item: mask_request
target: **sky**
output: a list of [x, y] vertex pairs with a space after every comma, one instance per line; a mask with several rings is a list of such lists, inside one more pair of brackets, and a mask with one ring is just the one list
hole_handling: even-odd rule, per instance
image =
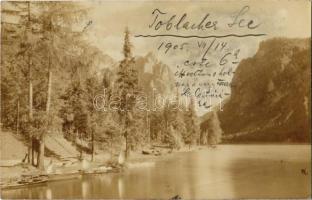
[[[206, 42], [208, 46], [214, 38], [201, 39], [193, 38], [188, 39], [161, 37], [152, 38], [140, 37], [133, 37], [136, 35], [160, 34], [193, 35], [203, 36], [212, 35], [241, 34], [265, 34], [265, 36], [240, 38], [232, 37], [217, 39], [217, 42], [226, 42], [230, 50], [240, 49], [238, 61], [256, 54], [260, 41], [275, 37], [304, 38], [311, 36], [311, 2], [307, 0], [263, 0], [259, 1], [253, 0], [223, 0], [219, 1], [213, 0], [206, 1], [93, 1], [86, 3], [90, 10], [89, 20], [93, 23], [87, 27], [88, 39], [91, 43], [116, 60], [120, 60], [123, 58], [122, 51], [123, 40], [125, 27], [129, 28], [131, 35], [131, 41], [133, 45], [133, 55], [138, 56], [143, 56], [151, 52], [160, 60], [171, 68], [173, 72], [177, 71], [177, 65], [181, 65], [186, 59], [194, 60], [198, 60], [203, 52], [194, 46], [187, 51], [174, 51], [170, 50], [166, 53], [157, 49], [162, 42], [180, 45], [185, 42], [190, 43], [194, 45], [198, 42]], [[209, 14], [207, 21], [217, 21], [218, 25], [217, 30], [209, 29], [204, 31], [192, 30], [180, 30], [170, 29], [169, 31], [162, 27], [158, 30], [149, 27], [155, 18], [157, 11], [153, 12], [156, 9], [167, 14], [159, 14], [157, 20], [167, 21], [172, 15], [176, 15], [173, 21], [176, 22], [184, 13], [188, 14], [184, 21], [194, 22], [198, 24], [205, 15]], [[234, 20], [235, 18], [244, 7], [248, 7], [248, 11], [244, 10], [244, 13], [238, 19], [244, 18], [246, 21], [253, 20], [255, 24], [260, 24], [256, 29], [240, 28], [234, 26], [230, 28], [226, 25]], [[214, 62], [221, 58], [212, 53], [207, 56]], [[200, 115], [204, 114], [208, 110], [200, 108], [197, 104], [196, 109]], [[217, 99], [213, 99], [211, 104], [216, 105], [221, 101]], [[227, 76], [224, 80], [231, 82], [232, 76]], [[195, 81], [199, 82], [205, 82], [205, 76], [201, 79]], [[230, 88], [226, 88], [226, 93], [231, 93]], [[185, 81], [191, 83], [191, 79], [182, 79]], [[238, 64], [233, 67], [234, 71]]]
[[[257, 46], [248, 52], [252, 55], [255, 51], [260, 40], [275, 37], [310, 37], [311, 33], [311, 2], [307, 0], [267, 0], [257, 1], [253, 0], [245, 1], [211, 1], [207, 1], [182, 1], [178, 2], [172, 1], [93, 1], [87, 4], [90, 8], [90, 19], [93, 22], [88, 31], [90, 40], [95, 45], [115, 59], [121, 59], [122, 40], [125, 27], [128, 26], [133, 35], [139, 34], [156, 33], [147, 27], [154, 19], [152, 11], [157, 8], [167, 13], [167, 16], [174, 14], [181, 15], [186, 12], [191, 19], [199, 19], [209, 12], [212, 19], [216, 18], [220, 20], [230, 17], [237, 12], [244, 6], [249, 6], [248, 15], [261, 22], [260, 30], [268, 35], [259, 39], [245, 40], [242, 44], [246, 46]], [[147, 38], [132, 38], [135, 55], [145, 55], [149, 50], [154, 51], [156, 46], [152, 43], [157, 43], [157, 39]], [[216, 32], [222, 32], [222, 29]]]

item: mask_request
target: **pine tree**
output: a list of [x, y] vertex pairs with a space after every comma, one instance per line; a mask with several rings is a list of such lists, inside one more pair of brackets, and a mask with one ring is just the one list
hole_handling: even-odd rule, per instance
[[128, 157], [130, 152], [130, 146], [129, 135], [131, 132], [132, 127], [134, 123], [133, 118], [135, 103], [136, 101], [135, 96], [138, 91], [138, 77], [137, 72], [135, 68], [135, 61], [132, 55], [131, 48], [132, 46], [129, 39], [129, 32], [128, 27], [125, 32], [124, 44], [123, 49], [124, 59], [120, 63], [117, 74], [115, 93], [120, 99], [120, 105], [118, 110], [118, 114], [121, 124], [123, 128], [123, 133], [126, 145], [126, 157]]
[[199, 126], [198, 119], [196, 115], [195, 108], [195, 106], [193, 98], [192, 97], [188, 108], [188, 109], [185, 113], [184, 118], [185, 116], [185, 121], [187, 132], [187, 134], [185, 138], [186, 143], [190, 144], [188, 145], [193, 145], [198, 143], [199, 139], [199, 135], [200, 131]]
[[170, 134], [170, 130], [172, 119], [173, 118], [172, 115], [170, 104], [168, 100], [167, 100], [163, 109], [163, 122], [164, 120], [162, 131], [162, 142], [169, 144], [173, 149], [174, 143], [174, 137], [173, 139], [171, 132]]
[[[86, 12], [77, 4], [74, 4], [70, 2], [45, 2], [43, 3], [38, 3], [38, 7], [42, 10], [38, 18], [43, 27], [42, 31], [44, 40], [40, 41], [45, 53], [46, 59], [47, 80], [46, 101], [45, 109], [48, 121], [48, 131], [52, 132], [51, 128], [54, 127], [56, 121], [58, 121], [57, 114], [58, 110], [60, 109], [57, 95], [52, 95], [53, 93], [52, 87], [56, 91], [56, 85], [52, 82], [53, 78], [53, 73], [58, 73], [64, 66], [63, 62], [67, 54], [64, 51], [64, 49], [71, 49], [71, 47], [75, 45], [72, 38], [75, 38], [75, 34], [72, 30], [72, 26], [74, 22], [78, 21], [78, 19], [82, 19]], [[42, 134], [40, 138], [40, 145], [41, 145], [39, 154], [40, 154], [39, 160], [43, 160], [44, 156], [44, 134]], [[86, 120], [84, 116], [80, 116], [80, 120]], [[43, 168], [43, 164], [38, 167]], [[54, 91], [54, 94], [58, 92]]]
[[[7, 58], [14, 55], [14, 59], [19, 62], [21, 69], [26, 68], [29, 70], [24, 75], [28, 77], [29, 88], [28, 107], [27, 105], [28, 113], [28, 123], [32, 117], [32, 107], [33, 103], [32, 92], [31, 69], [30, 60], [32, 43], [29, 36], [32, 34], [31, 28], [30, 17], [30, 2], [6, 2], [2, 4], [1, 13], [8, 13], [19, 19], [17, 22], [11, 23], [7, 22], [4, 16], [1, 21], [3, 27], [1, 37], [2, 41], [1, 42], [2, 48], [9, 52], [8, 54], [2, 54], [2, 60], [7, 60]], [[28, 155], [30, 154], [31, 146], [29, 141], [28, 150]], [[4, 115], [10, 115], [10, 111]], [[7, 44], [11, 45], [8, 47], [4, 46]], [[18, 98], [18, 104], [20, 108], [20, 103]], [[30, 157], [28, 156], [28, 160], [30, 163]], [[11, 66], [16, 64], [10, 63]], [[26, 15], [22, 14], [26, 12]], [[6, 32], [7, 29], [10, 32]], [[21, 84], [27, 84], [25, 82]], [[30, 137], [30, 134], [26, 136]], [[12, 97], [10, 100], [13, 101]], [[18, 94], [14, 96], [19, 96]]]
[[221, 128], [219, 119], [218, 118], [217, 111], [212, 111], [206, 114], [206, 120], [203, 122], [202, 122], [200, 126], [201, 130], [201, 144], [215, 145], [221, 142], [223, 132]]
[[150, 132], [150, 136], [151, 140], [156, 142], [159, 143], [163, 141], [163, 138], [165, 130], [165, 122], [163, 114], [164, 110], [159, 110], [161, 109], [157, 110], [156, 110], [150, 113], [149, 124]]
[[213, 111], [213, 112], [210, 119], [210, 127], [208, 133], [208, 144], [211, 145], [215, 145], [221, 142], [222, 136], [222, 132], [223, 132], [220, 126], [220, 122], [216, 111]]
[[[25, 107], [28, 109], [28, 125], [33, 124], [37, 126], [40, 124], [47, 126], [42, 129], [29, 127], [26, 131], [29, 139], [34, 135], [42, 141], [38, 160], [39, 164], [38, 167], [43, 169], [44, 148], [43, 133], [52, 128], [57, 128], [56, 124], [60, 124], [60, 120], [58, 117], [59, 106], [62, 102], [58, 99], [60, 92], [62, 88], [58, 86], [63, 83], [51, 82], [61, 77], [52, 76], [52, 72], [57, 74], [67, 66], [64, 61], [68, 54], [68, 50], [72, 49], [73, 41], [77, 34], [71, 31], [71, 25], [85, 13], [83, 9], [77, 9], [78, 4], [74, 4], [70, 2], [7, 2], [4, 4], [11, 4], [16, 7], [16, 11], [12, 12], [20, 19], [14, 27], [12, 24], [4, 25], [10, 28], [14, 28], [14, 33], [11, 35], [6, 35], [5, 41], [13, 45], [17, 52], [12, 52], [12, 54], [19, 63], [20, 71], [22, 75], [20, 85], [28, 85], [28, 95], [27, 93], [28, 105], [24, 105], [24, 99], [21, 95], [25, 92], [21, 92], [15, 106], [19, 105], [18, 113], [23, 112]], [[48, 120], [47, 123], [38, 123], [33, 120], [34, 114], [38, 118]], [[37, 130], [35, 135], [30, 131], [35, 129], [40, 130], [46, 130], [41, 133]], [[22, 122], [26, 121], [22, 115]], [[25, 82], [23, 76], [27, 77]], [[44, 114], [49, 117], [40, 116]], [[47, 79], [42, 79], [42, 77], [47, 77]], [[40, 112], [44, 110], [46, 113]], [[20, 114], [13, 114], [19, 116]]]
[[179, 97], [177, 93], [174, 101], [170, 103], [171, 102], [167, 101], [166, 102], [163, 112], [164, 123], [165, 125], [163, 133], [164, 135], [164, 142], [169, 144], [172, 148], [181, 148], [184, 142], [182, 137], [186, 134], [186, 130], [183, 113], [184, 107], [180, 105]]
[[183, 136], [187, 134], [186, 123], [185, 125], [184, 116], [183, 112], [184, 114], [185, 107], [181, 104], [178, 92], [177, 92], [175, 101], [172, 106], [173, 109], [172, 110], [173, 118], [171, 123], [174, 129], [175, 147], [178, 148], [182, 147], [182, 146], [184, 142]]

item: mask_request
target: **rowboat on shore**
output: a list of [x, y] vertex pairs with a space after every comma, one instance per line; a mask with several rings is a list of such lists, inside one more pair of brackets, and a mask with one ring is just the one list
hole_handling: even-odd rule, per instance
[[45, 184], [48, 180], [48, 178], [46, 177], [38, 179], [34, 178], [29, 180], [21, 180], [14, 182], [5, 184], [1, 186], [2, 191], [3, 190], [12, 189], [16, 189], [29, 186], [34, 185]]

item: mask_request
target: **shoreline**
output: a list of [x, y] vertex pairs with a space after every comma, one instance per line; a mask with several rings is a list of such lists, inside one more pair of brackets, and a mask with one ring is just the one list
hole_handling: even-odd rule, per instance
[[[175, 149], [171, 150], [170, 148], [162, 147], [144, 148], [131, 152], [130, 156], [124, 165], [117, 164], [117, 158], [115, 157], [102, 160], [96, 160], [92, 162], [87, 160], [87, 157], [81, 161], [77, 159], [71, 159], [64, 161], [57, 161], [54, 165], [54, 170], [47, 173], [47, 169], [43, 172], [25, 163], [20, 163], [10, 167], [0, 167], [1, 171], [1, 175], [0, 180], [1, 190], [10, 190], [17, 189], [33, 185], [46, 184], [44, 183], [50, 182], [73, 179], [91, 175], [111, 173], [120, 173], [121, 170], [131, 168], [132, 164], [154, 161], [178, 154], [179, 153], [198, 151], [206, 149], [214, 149], [206, 145], [198, 145], [190, 147], [186, 146], [179, 149]], [[3, 172], [5, 168], [15, 170], [19, 169], [19, 172], [17, 172], [12, 176], [3, 177]], [[236, 144], [227, 143], [218, 145], [259, 145], [261, 144]], [[277, 144], [280, 145], [312, 145], [310, 144]], [[268, 143], [263, 145], [278, 145], [276, 144]], [[143, 153], [143, 151], [151, 151], [147, 154]], [[98, 155], [105, 157], [103, 153]]]
[[189, 147], [183, 147], [178, 150], [177, 149], [171, 150], [167, 148], [160, 147], [154, 148], [161, 154], [155, 155], [154, 153], [148, 154], [143, 154], [144, 148], [136, 151], [132, 151], [127, 161], [123, 166], [112, 162], [113, 159], [100, 161], [93, 161], [93, 162], [85, 160], [80, 161], [77, 159], [67, 162], [67, 163], [59, 161], [55, 164], [55, 168], [53, 172], [47, 172], [48, 168], [43, 172], [25, 163], [20, 163], [16, 165], [12, 166], [1, 167], [1, 174], [3, 174], [4, 168], [15, 170], [19, 168], [19, 172], [16, 172], [13, 176], [1, 177], [0, 186], [1, 184], [1, 190], [12, 190], [34, 185], [38, 185], [45, 184], [49, 182], [74, 179], [79, 178], [83, 176], [87, 176], [99, 174], [114, 173], [119, 173], [124, 168], [128, 168], [131, 164], [149, 161], [154, 161], [158, 159], [162, 159], [168, 156], [173, 155], [179, 153], [195, 151], [205, 148], [204, 146], [194, 146], [189, 149]]

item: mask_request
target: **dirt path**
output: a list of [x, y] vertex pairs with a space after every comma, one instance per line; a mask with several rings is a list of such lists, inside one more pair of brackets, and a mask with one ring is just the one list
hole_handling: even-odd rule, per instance
[[15, 160], [20, 160], [20, 161], [24, 158], [27, 151], [27, 148], [25, 144], [19, 140], [17, 138], [13, 133], [5, 131], [1, 131], [0, 134], [0, 145], [0, 159], [2, 163], [2, 161]]

